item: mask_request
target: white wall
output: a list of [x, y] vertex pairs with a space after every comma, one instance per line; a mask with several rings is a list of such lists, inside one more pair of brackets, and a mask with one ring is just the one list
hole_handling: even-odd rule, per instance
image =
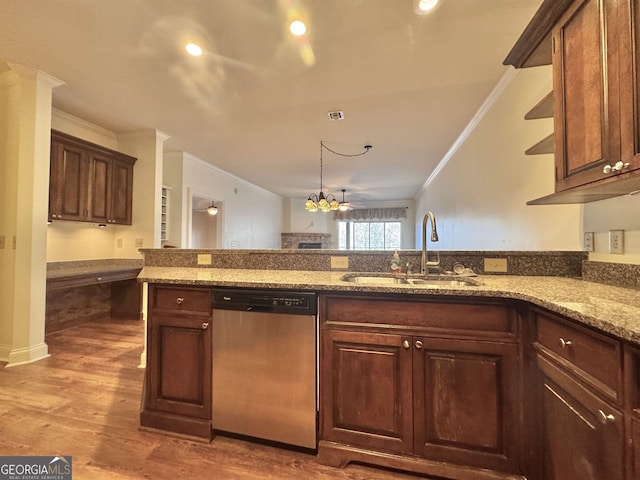
[[[188, 243], [189, 222], [183, 220], [189, 218], [190, 196], [195, 195], [212, 199], [223, 204], [217, 226], [223, 233], [219, 248], [257, 249], [271, 249], [280, 248], [280, 237], [282, 226], [283, 201], [281, 197], [226, 172], [186, 152], [173, 152], [165, 155], [165, 172], [171, 171], [170, 163], [182, 163], [181, 207], [183, 231], [181, 247], [186, 248]], [[165, 178], [163, 182], [168, 185], [169, 179]], [[179, 191], [179, 187], [172, 190]]]
[[[640, 264], [640, 194], [632, 196], [628, 195], [586, 204], [584, 208], [584, 224], [583, 228], [585, 232], [594, 232], [594, 252], [589, 253], [589, 259], [595, 261], [604, 261], [618, 263]], [[609, 254], [609, 230], [624, 230], [624, 254]]]
[[486, 113], [440, 171], [416, 197], [416, 246], [421, 247], [422, 218], [428, 209], [436, 214], [440, 240], [435, 249], [442, 250], [582, 250], [582, 205], [526, 206], [528, 201], [554, 192], [553, 155], [525, 156], [524, 151], [553, 131], [553, 119], [524, 120], [524, 115], [552, 89], [551, 67], [545, 66], [508, 72], [503, 79], [504, 92], [493, 91], [497, 94], [488, 99]]

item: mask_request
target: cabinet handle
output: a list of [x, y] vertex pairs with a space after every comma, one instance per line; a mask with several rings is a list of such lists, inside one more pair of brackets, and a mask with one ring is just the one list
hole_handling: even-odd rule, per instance
[[409, 349], [410, 347], [410, 342], [408, 340], [404, 340], [402, 346], [404, 347], [402, 348]]
[[206, 330], [209, 326], [209, 322], [203, 322], [201, 326], [202, 330]]
[[419, 350], [423, 348], [423, 343], [419, 340], [418, 339], [415, 343], [415, 347]]
[[559, 342], [562, 348], [564, 349], [573, 346], [572, 341], [568, 340], [566, 340], [561, 337], [559, 340]]
[[184, 301], [183, 297], [179, 297], [176, 299], [176, 303], [179, 305], [181, 305]]
[[602, 409], [598, 410], [598, 416], [600, 423], [604, 425], [605, 424], [614, 422], [616, 420], [614, 415], [610, 414], [606, 414]]

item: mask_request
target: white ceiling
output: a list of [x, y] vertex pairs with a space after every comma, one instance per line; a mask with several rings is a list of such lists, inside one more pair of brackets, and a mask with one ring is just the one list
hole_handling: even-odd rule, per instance
[[[340, 153], [359, 153], [367, 143], [374, 147], [366, 156], [345, 159], [324, 151], [324, 192], [339, 194], [344, 187], [350, 200], [412, 199], [507, 69], [501, 63], [543, 0], [444, 0], [431, 15], [415, 15], [412, 0], [0, 0], [0, 59], [37, 68], [67, 82], [54, 90], [54, 107], [119, 133], [154, 128], [170, 135], [164, 150], [183, 150], [283, 197], [304, 198], [319, 190], [320, 141]], [[305, 62], [302, 42], [287, 33], [287, 15], [298, 10], [309, 25], [307, 47], [313, 52], [314, 62]], [[183, 46], [194, 40], [206, 49], [202, 58], [187, 57]], [[345, 120], [330, 122], [327, 111], [344, 110]]]

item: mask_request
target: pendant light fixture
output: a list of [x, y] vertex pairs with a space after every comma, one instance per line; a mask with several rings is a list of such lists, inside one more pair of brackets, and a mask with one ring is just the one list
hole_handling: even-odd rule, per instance
[[[337, 152], [325, 146], [321, 140], [320, 145], [320, 189], [319, 194], [311, 193], [305, 203], [305, 209], [310, 212], [316, 212], [319, 210], [325, 212], [339, 210], [340, 205], [333, 194], [329, 194], [325, 197], [323, 190], [323, 149], [325, 149], [336, 155], [346, 157], [351, 157], [360, 156], [365, 154], [373, 147], [370, 145], [365, 145], [363, 152], [356, 154], [345, 154]], [[344, 202], [344, 189], [343, 191], [343, 204]]]
[[212, 202], [212, 203], [208, 208], [207, 206], [207, 210], [206, 210], [209, 215], [214, 216], [218, 213], [218, 207], [216, 207], [214, 202]]

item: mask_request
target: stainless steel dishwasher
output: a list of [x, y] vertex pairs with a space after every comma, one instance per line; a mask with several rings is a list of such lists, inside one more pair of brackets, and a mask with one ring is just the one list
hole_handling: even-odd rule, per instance
[[213, 293], [214, 318], [213, 323], [212, 393], [213, 429], [314, 449], [317, 445], [317, 411], [316, 320], [317, 302], [315, 293], [245, 289], [215, 289]]

